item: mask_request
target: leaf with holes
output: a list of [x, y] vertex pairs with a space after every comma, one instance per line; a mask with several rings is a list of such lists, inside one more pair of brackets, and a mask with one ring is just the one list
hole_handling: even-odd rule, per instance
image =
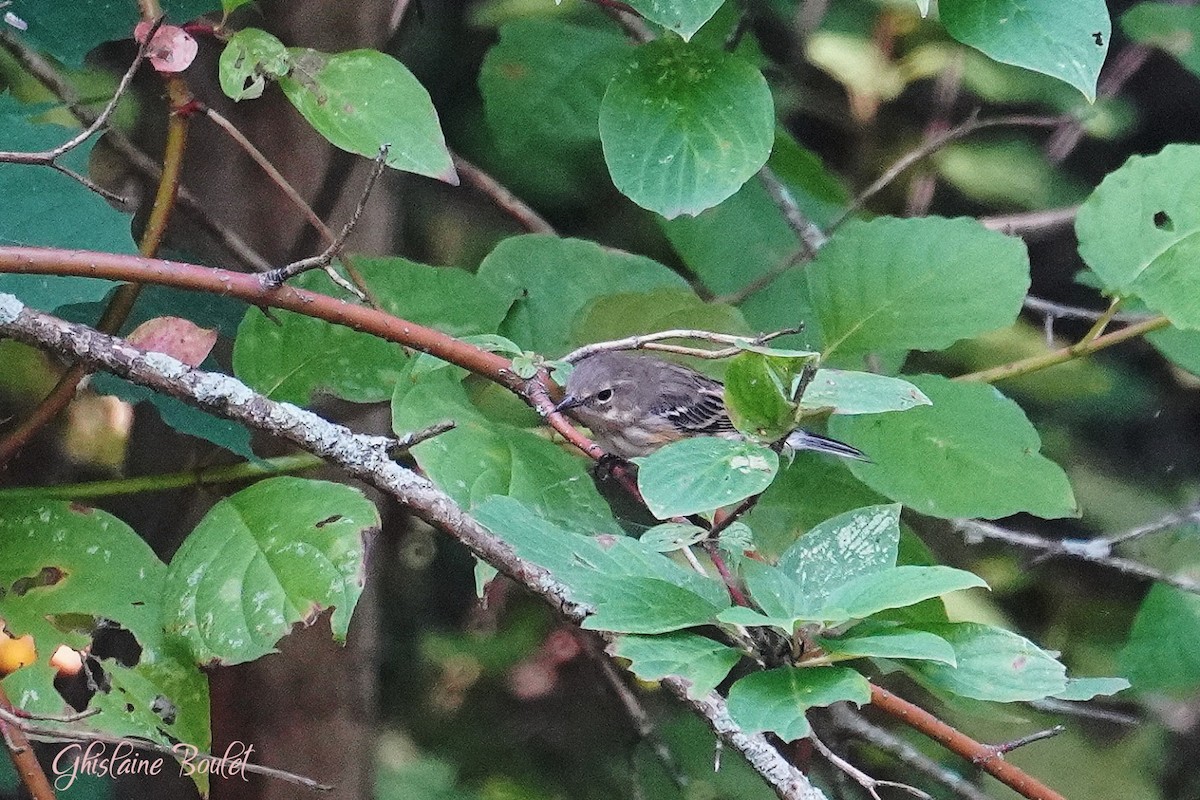
[[1200, 145], [1172, 144], [1153, 156], [1132, 156], [1123, 166], [1109, 174], [1082, 205], [1075, 222], [1080, 254], [1111, 293], [1139, 297], [1150, 309], [1166, 315], [1178, 328], [1200, 329], [1200, 220]]
[[342, 641], [362, 588], [366, 537], [379, 526], [378, 511], [359, 491], [338, 484], [290, 477], [266, 479], [217, 503], [190, 534], [172, 559], [164, 584], [163, 627], [187, 640], [196, 662], [237, 664], [274, 652], [275, 644], [298, 622], [311, 623], [321, 611], [333, 607], [331, 626], [335, 639]]

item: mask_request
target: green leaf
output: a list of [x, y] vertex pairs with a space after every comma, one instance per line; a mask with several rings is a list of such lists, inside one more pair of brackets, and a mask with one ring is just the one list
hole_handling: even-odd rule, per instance
[[932, 633], [897, 626], [887, 628], [864, 625], [854, 627], [847, 635], [836, 638], [819, 638], [818, 643], [827, 653], [836, 658], [853, 658], [866, 657], [938, 661], [952, 666], [956, 664], [954, 649], [946, 640]]
[[904, 413], [855, 416], [834, 416], [830, 422], [831, 435], [870, 453], [874, 463], [854, 462], [847, 465], [854, 475], [875, 490], [922, 513], [945, 518], [968, 517], [1000, 518], [1024, 511], [1047, 519], [1076, 515], [1078, 511], [1071, 487], [1063, 470], [1040, 454], [1040, 438], [1018, 405], [988, 385], [954, 382], [938, 376], [910, 376], [910, 380], [931, 399], [934, 405], [912, 409]]
[[606, 581], [604, 594], [597, 599], [595, 612], [587, 617], [581, 626], [586, 629], [645, 634], [665, 633], [712, 622], [723, 606], [713, 604], [694, 592], [658, 578], [635, 576]]
[[[66, 176], [44, 166], [0, 163], [0, 186], [4, 186], [4, 211], [0, 215], [0, 243], [128, 253], [137, 252], [130, 231], [130, 218], [114, 209], [102, 198]], [[88, 278], [29, 275], [0, 274], [0, 293], [13, 293], [24, 303], [45, 311], [52, 311], [64, 305], [100, 300], [116, 285], [113, 281]], [[31, 112], [45, 110], [22, 106], [6, 93], [0, 93], [0, 140], [7, 151], [38, 152], [58, 147], [79, 131], [57, 125], [32, 123], [27, 117]], [[58, 160], [62, 165], [87, 175], [89, 157], [96, 141], [95, 136]]]
[[1200, 9], [1193, 6], [1183, 6], [1162, 2], [1141, 2], [1129, 9], [1120, 19], [1120, 26], [1130, 38], [1141, 43], [1156, 47], [1172, 55], [1186, 68], [1194, 74], [1200, 75], [1200, 50], [1197, 46], [1197, 39], [1200, 35]]
[[900, 507], [896, 505], [878, 505], [858, 509], [841, 514], [820, 524], [803, 536], [779, 558], [777, 568], [793, 581], [797, 592], [811, 603], [821, 605], [840, 586], [857, 578], [875, 576], [895, 566], [900, 536], [899, 521]]
[[920, 627], [949, 641], [955, 652], [956, 666], [927, 662], [914, 665], [915, 669], [934, 685], [964, 697], [1001, 702], [1031, 701], [1062, 693], [1067, 687], [1065, 668], [1054, 658], [1025, 638], [1004, 629], [976, 623], [947, 623]]
[[1178, 328], [1200, 329], [1200, 271], [1195, 267], [1200, 253], [1200, 145], [1172, 144], [1154, 156], [1132, 156], [1123, 166], [1108, 175], [1081, 207], [1075, 222], [1080, 254], [1111, 293], [1140, 297], [1151, 310], [1165, 314]]
[[1060, 700], [1081, 702], [1090, 700], [1100, 695], [1111, 696], [1131, 687], [1130, 682], [1124, 678], [1102, 677], [1079, 678], [1067, 677], [1067, 690], [1052, 696], [1056, 699]]
[[538, 235], [507, 237], [483, 260], [476, 275], [506, 296], [519, 297], [499, 331], [523, 347], [551, 355], [565, 353], [573, 345], [570, 332], [577, 316], [589, 302], [604, 295], [625, 292], [643, 292], [665, 287], [686, 289], [686, 282], [666, 267], [645, 257], [604, 249], [592, 242]]
[[579, 26], [558, 20], [518, 19], [500, 27], [498, 43], [489, 50], [480, 69], [479, 84], [487, 120], [501, 147], [514, 151], [555, 146], [578, 147], [599, 142], [598, 120], [601, 100], [608, 84], [631, 47], [621, 35], [602, 29]]
[[639, 47], [629, 66], [613, 78], [601, 103], [599, 127], [606, 162], [616, 187], [636, 203], [669, 219], [684, 214], [694, 215], [728, 198], [766, 163], [774, 137], [774, 113], [771, 93], [761, 73], [748, 63], [722, 51], [689, 46], [677, 40], [661, 39]]
[[289, 100], [321, 135], [341, 149], [370, 158], [376, 157], [382, 145], [390, 145], [386, 160], [387, 165], [396, 169], [432, 177], [454, 185], [458, 182], [433, 104], [426, 90], [402, 63], [378, 51], [363, 49], [330, 55], [309, 49], [289, 48], [293, 69], [278, 81]]
[[801, 406], [814, 409], [831, 409], [834, 414], [848, 415], [881, 413], [891, 411], [902, 411], [921, 405], [930, 405], [931, 401], [914, 385], [902, 379], [872, 373], [831, 369], [820, 369], [802, 396]]
[[837, 702], [848, 701], [861, 705], [870, 702], [870, 686], [865, 678], [853, 670], [840, 667], [820, 667], [806, 668], [783, 667], [772, 670], [752, 673], [738, 680], [730, 689], [727, 709], [734, 721], [748, 733], [772, 731], [785, 741], [790, 742], [807, 736], [810, 730], [805, 714], [809, 708], [827, 706]]
[[938, 8], [941, 20], [952, 37], [983, 52], [997, 61], [1026, 68], [1061, 79], [1081, 91], [1089, 101], [1095, 99], [1097, 79], [1109, 47], [1111, 23], [1104, 0], [1081, 0], [1068, 4], [1053, 0], [940, 0]]
[[221, 0], [221, 6], [225, 15], [229, 15], [239, 7], [252, 3], [255, 0]]
[[1200, 595], [1183, 591], [1157, 582], [1151, 588], [1138, 611], [1127, 641], [1118, 656], [1120, 671], [1141, 691], [1169, 691], [1175, 693], [1192, 692], [1200, 683], [1200, 652], [1194, 644], [1200, 640]]
[[[389, 398], [408, 357], [400, 345], [339, 325], [297, 313], [275, 310], [270, 317], [257, 309], [249, 309], [238, 330], [233, 360], [236, 376], [270, 398], [306, 406], [316, 393], [329, 393], [351, 402], [379, 402]], [[432, 326], [455, 336], [490, 333], [499, 326], [513, 297], [499, 292], [462, 269], [428, 266], [394, 257], [390, 258], [357, 258], [354, 265], [369, 291], [385, 311], [409, 321]], [[303, 288], [327, 294], [341, 293], [323, 272], [315, 271], [303, 275], [296, 283]]]
[[[276, 80], [287, 74], [291, 66], [291, 59], [287, 48], [279, 39], [264, 31], [254, 28], [246, 28], [236, 33], [227, 43], [219, 58], [218, 77], [223, 92], [234, 101], [259, 98], [265, 89], [267, 80]], [[226, 8], [226, 13], [233, 9]]]
[[[5, 678], [4, 685], [19, 706], [32, 713], [62, 714], [65, 704], [53, 684], [55, 674], [47, 662], [61, 643], [78, 650], [92, 645], [92, 627], [103, 620], [131, 632], [142, 650], [137, 664], [131, 667], [111, 659], [102, 661], [113, 690], [94, 694], [89, 705], [105, 711], [87, 723], [115, 735], [144, 737], [165, 745], [179, 739], [207, 749], [209, 738], [209, 702], [206, 678], [196, 669], [179, 642], [165, 638], [159, 623], [163, 582], [167, 569], [144, 540], [124, 523], [105, 512], [63, 501], [0, 501], [0, 534], [6, 556], [0, 561], [0, 587], [4, 587], [3, 614], [5, 629], [15, 635], [33, 635], [38, 661]], [[153, 712], [153, 701], [161, 695], [177, 710], [173, 721]], [[69, 621], [82, 617], [89, 622], [83, 631]], [[11, 591], [20, 582], [23, 591]]]
[[171, 561], [163, 591], [163, 627], [187, 640], [197, 663], [243, 663], [275, 651], [274, 646], [298, 622], [311, 622], [323, 609], [335, 608], [330, 624], [336, 640], [343, 640], [364, 582], [364, 536], [379, 526], [378, 511], [359, 491], [339, 484], [284, 476], [261, 481], [217, 503], [185, 540]]
[[708, 531], [692, 524], [668, 522], [654, 526], [639, 537], [641, 544], [658, 552], [670, 552], [688, 547], [708, 537]]
[[746, 517], [754, 531], [756, 545], [769, 558], [779, 556], [811, 528], [839, 514], [866, 506], [886, 503], [887, 499], [862, 484], [840, 461], [811, 453], [800, 452], [779, 474]]
[[816, 354], [806, 353], [793, 355], [771, 354], [747, 350], [740, 353], [729, 362], [724, 378], [725, 386], [725, 402], [731, 418], [738, 430], [766, 442], [773, 442], [785, 436], [795, 428], [798, 405], [795, 401], [795, 391], [800, 377], [806, 367], [817, 360]]
[[509, 495], [529, 505], [544, 517], [577, 530], [616, 530], [608, 505], [599, 494], [584, 462], [543, 437], [508, 424], [487, 419], [470, 401], [458, 371], [446, 369], [418, 374], [413, 368], [405, 371], [397, 382], [392, 401], [392, 425], [397, 433], [415, 430], [448, 418], [456, 421], [457, 428], [418, 445], [411, 452], [426, 475], [464, 508], [472, 508], [494, 495]]
[[835, 588], [826, 599], [826, 608], [844, 611], [848, 619], [862, 619], [883, 610], [907, 606], [954, 591], [975, 587], [987, 588], [986, 582], [972, 573], [945, 566], [896, 566], [878, 573], [861, 575]]
[[716, 12], [722, 4], [723, 0], [630, 0], [629, 5], [645, 18], [679, 34], [687, 42]]
[[615, 647], [615, 655], [630, 660], [630, 669], [643, 681], [658, 681], [670, 675], [679, 675], [692, 683], [687, 692], [689, 697], [696, 699], [706, 696], [716, 688], [742, 657], [737, 650], [699, 635], [685, 632], [674, 632], [656, 636], [625, 635], [618, 638]]
[[[23, 0], [16, 12], [29, 28], [23, 35], [36, 47], [43, 49], [72, 67], [82, 67], [84, 58], [93, 48], [105, 42], [131, 38], [135, 26], [140, 20], [138, 5], [110, 0], [73, 0], [67, 3], [56, 0]], [[219, 0], [167, 0], [161, 4], [170, 24], [182, 24], [219, 7]]]
[[1178, 367], [1195, 375], [1200, 375], [1200, 332], [1169, 327], [1146, 334], [1145, 338], [1165, 357]]
[[670, 444], [646, 457], [638, 458], [638, 486], [649, 509], [659, 519], [713, 510], [762, 492], [776, 475], [779, 463], [778, 455], [768, 448], [749, 442], [733, 441], [711, 437], [695, 437]]
[[806, 269], [812, 303], [820, 320], [826, 359], [835, 355], [845, 364], [874, 351], [889, 353], [907, 349], [938, 350], [964, 338], [1013, 324], [1029, 286], [1029, 263], [1023, 242], [987, 229], [974, 220], [933, 218], [903, 219], [885, 218], [846, 222]]

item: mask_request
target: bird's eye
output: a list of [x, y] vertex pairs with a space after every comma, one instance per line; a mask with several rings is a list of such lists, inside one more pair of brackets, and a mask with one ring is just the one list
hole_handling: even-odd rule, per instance
[[612, 399], [613, 391], [611, 388], [605, 388], [597, 393], [595, 397], [597, 401], [603, 404], [608, 402]]

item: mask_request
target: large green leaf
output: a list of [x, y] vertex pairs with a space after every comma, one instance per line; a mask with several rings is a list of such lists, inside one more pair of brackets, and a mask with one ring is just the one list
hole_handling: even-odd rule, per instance
[[1056, 0], [940, 0], [938, 7], [940, 17], [947, 30], [955, 39], [978, 49], [998, 61], [1023, 67], [1058, 78], [1077, 88], [1090, 100], [1095, 100], [1097, 79], [1109, 47], [1111, 23], [1104, 0], [1076, 0], [1070, 4]]
[[738, 309], [727, 304], [702, 301], [692, 289], [669, 287], [640, 292], [625, 292], [601, 296], [588, 303], [579, 314], [572, 329], [572, 342], [579, 344], [618, 339], [633, 335], [675, 329], [693, 329], [732, 334], [751, 334], [751, 330]]
[[861, 575], [835, 588], [826, 599], [826, 618], [831, 618], [830, 609], [844, 614], [847, 619], [861, 619], [884, 610], [909, 606], [954, 591], [975, 587], [987, 588], [986, 582], [972, 573], [945, 566], [909, 566], [893, 567], [875, 574]]
[[367, 534], [379, 527], [378, 511], [359, 491], [343, 485], [286, 476], [264, 480], [215, 504], [174, 555], [163, 586], [163, 627], [187, 640], [197, 663], [242, 664], [274, 651], [275, 644], [298, 622], [311, 623], [320, 612], [333, 606], [331, 626], [335, 639], [343, 640], [364, 582], [364, 544]]
[[734, 441], [712, 437], [696, 437], [669, 444], [648, 456], [638, 459], [638, 486], [649, 509], [660, 519], [713, 510], [762, 492], [770, 483], [778, 470], [779, 456], [770, 449], [750, 442]]
[[919, 626], [948, 641], [954, 649], [956, 666], [926, 661], [912, 666], [934, 685], [964, 697], [1001, 702], [1037, 700], [1063, 692], [1067, 686], [1065, 667], [1047, 653], [1025, 638], [1004, 629], [977, 623], [948, 623]]
[[1166, 315], [1178, 328], [1200, 329], [1200, 145], [1171, 144], [1154, 156], [1132, 156], [1122, 167], [1109, 174], [1082, 206], [1075, 221], [1080, 254], [1112, 293], [1139, 297], [1151, 309]]
[[730, 360], [725, 375], [725, 402], [732, 421], [739, 430], [761, 441], [772, 442], [781, 438], [795, 428], [798, 405], [795, 397], [799, 379], [807, 366], [816, 364], [817, 354], [801, 352], [788, 353], [781, 351], [771, 353], [746, 350]]
[[1181, 64], [1194, 74], [1200, 75], [1200, 48], [1196, 42], [1200, 34], [1200, 8], [1161, 2], [1141, 2], [1129, 9], [1120, 19], [1121, 27], [1129, 37], [1139, 42], [1157, 47], [1177, 58]]
[[835, 658], [848, 658], [869, 657], [937, 661], [952, 666], [956, 665], [955, 650], [946, 640], [932, 633], [898, 626], [884, 627], [865, 624], [855, 626], [847, 635], [836, 638], [822, 638], [818, 640], [822, 649]]
[[[47, 51], [71, 66], [81, 66], [85, 55], [99, 44], [108, 41], [132, 38], [134, 27], [140, 20], [139, 7], [124, 0], [74, 0], [65, 3], [60, 0], [22, 0], [20, 6], [13, 9], [28, 26], [26, 34], [34, 45]], [[161, 3], [168, 23], [180, 25], [221, 6], [220, 0], [165, 0]]]
[[[38, 661], [3, 680], [17, 704], [31, 713], [63, 714], [65, 703], [53, 685], [55, 674], [47, 663], [59, 644], [80, 650], [91, 645], [92, 627], [102, 624], [117, 625], [131, 633], [142, 651], [136, 665], [131, 667], [107, 658], [102, 664], [111, 681], [112, 691], [96, 693], [90, 704], [103, 712], [86, 723], [111, 734], [144, 737], [166, 745], [177, 739], [206, 749], [209, 741], [209, 702], [206, 679], [194, 666], [180, 642], [164, 637], [159, 621], [163, 583], [167, 570], [144, 541], [122, 521], [106, 513], [64, 501], [0, 501], [0, 538], [4, 543], [4, 558], [0, 560], [0, 583], [5, 589], [1, 616], [9, 633], [33, 635]], [[155, 700], [162, 696], [177, 712], [169, 719], [154, 712]]]
[[898, 505], [877, 505], [846, 512], [819, 524], [803, 536], [780, 557], [777, 565], [795, 584], [797, 593], [814, 603], [821, 605], [836, 588], [858, 577], [876, 575], [896, 566], [900, 534]]
[[931, 401], [917, 388], [905, 380], [873, 373], [832, 369], [823, 369], [818, 371], [803, 396], [801, 405], [808, 408], [829, 409], [835, 414], [866, 414], [905, 410], [921, 405], [930, 405]]
[[1013, 324], [1029, 286], [1029, 262], [1022, 241], [988, 230], [974, 220], [925, 217], [917, 219], [878, 218], [870, 221], [851, 221], [841, 228], [806, 269], [812, 303], [821, 322], [824, 355], [847, 364], [870, 352], [889, 353], [908, 349], [939, 350], [961, 339]]
[[[130, 233], [130, 218], [114, 209], [102, 198], [64, 175], [44, 166], [0, 163], [0, 186], [4, 186], [4, 209], [0, 216], [0, 243], [134, 253], [136, 248]], [[51, 312], [62, 305], [100, 300], [116, 285], [110, 281], [90, 278], [0, 274], [0, 292], [14, 294], [26, 304]], [[38, 152], [56, 147], [78, 132], [57, 125], [32, 123], [27, 117], [33, 109], [20, 105], [6, 93], [0, 93], [0, 142], [6, 151]], [[88, 160], [96, 139], [94, 137], [58, 160], [63, 165], [83, 174], [88, 172]]]
[[1138, 611], [1127, 641], [1119, 655], [1120, 670], [1139, 690], [1150, 691], [1193, 692], [1200, 683], [1200, 653], [1195, 645], [1200, 639], [1200, 595], [1156, 583], [1150, 590]]
[[630, 668], [641, 680], [656, 681], [671, 675], [678, 675], [691, 682], [687, 695], [693, 698], [703, 697], [716, 688], [740, 659], [741, 652], [713, 640], [689, 632], [675, 632], [656, 636], [629, 635], [618, 638], [615, 648], [615, 655], [630, 660]]
[[751, 65], [726, 52], [687, 45], [678, 40], [662, 39], [640, 47], [628, 67], [613, 78], [601, 103], [599, 127], [606, 162], [616, 187], [637, 204], [671, 218], [684, 214], [696, 214], [727, 199], [766, 163], [774, 137], [774, 111], [771, 93], [761, 73]]
[[1062, 469], [1040, 454], [1040, 438], [1018, 405], [988, 385], [952, 382], [939, 376], [910, 376], [910, 380], [934, 402], [902, 413], [833, 417], [830, 422], [831, 434], [869, 453], [874, 462], [854, 462], [847, 465], [856, 476], [873, 489], [922, 513], [947, 518], [976, 516], [994, 519], [1025, 511], [1048, 519], [1079, 514], [1068, 479]]
[[579, 312], [593, 300], [604, 295], [625, 292], [643, 292], [660, 288], [686, 288], [686, 282], [666, 267], [648, 258], [601, 248], [593, 242], [536, 235], [505, 238], [484, 260], [476, 275], [506, 296], [519, 298], [499, 331], [522, 346], [551, 355], [560, 355], [572, 345], [571, 329]]
[[382, 145], [389, 145], [386, 163], [393, 168], [435, 178], [457, 185], [458, 179], [443, 137], [437, 114], [427, 91], [405, 66], [390, 56], [375, 50], [362, 49], [330, 55], [309, 49], [290, 48], [291, 70], [278, 80], [286, 96], [320, 134], [341, 149], [370, 158], [377, 156]]
[[788, 743], [807, 736], [811, 729], [805, 715], [809, 708], [826, 706], [846, 700], [861, 705], [870, 702], [870, 686], [865, 678], [853, 670], [840, 667], [817, 667], [809, 668], [781, 667], [772, 670], [752, 673], [738, 680], [730, 689], [728, 703], [729, 714], [747, 733], [771, 731]]
[[601, 100], [609, 82], [630, 49], [624, 37], [608, 30], [580, 26], [561, 21], [534, 18], [516, 20], [500, 27], [499, 42], [489, 50], [480, 69], [479, 82], [488, 124], [502, 147], [516, 151], [529, 147], [544, 148], [559, 145], [573, 147], [599, 142], [598, 120]]
[[[380, 402], [390, 397], [407, 356], [400, 345], [313, 317], [285, 311], [276, 311], [269, 317], [258, 309], [249, 309], [239, 328], [234, 350], [234, 369], [238, 377], [272, 399], [305, 405], [320, 391], [354, 402]], [[501, 293], [464, 270], [423, 265], [400, 258], [355, 258], [355, 268], [382, 309], [404, 319], [434, 327], [456, 336], [494, 332], [506, 314], [512, 295]], [[323, 272], [313, 271], [302, 276], [297, 284], [312, 291], [336, 294], [340, 292]]]
[[596, 602], [595, 612], [584, 620], [582, 628], [628, 633], [650, 634], [671, 632], [712, 622], [727, 603], [714, 604], [692, 591], [660, 578], [636, 576], [607, 580], [603, 594]]

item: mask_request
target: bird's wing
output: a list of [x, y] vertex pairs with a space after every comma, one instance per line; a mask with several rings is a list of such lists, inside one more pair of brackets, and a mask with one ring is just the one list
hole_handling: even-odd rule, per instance
[[698, 373], [692, 373], [679, 389], [663, 395], [651, 412], [666, 418], [677, 430], [686, 435], [709, 435], [718, 436], [737, 432], [725, 409], [723, 385]]

